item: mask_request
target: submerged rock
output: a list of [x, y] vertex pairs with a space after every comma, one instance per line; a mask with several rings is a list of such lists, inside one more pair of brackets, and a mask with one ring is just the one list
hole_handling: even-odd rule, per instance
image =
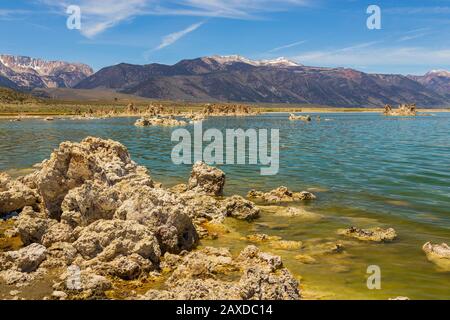
[[309, 255], [303, 254], [299, 254], [301, 255], [297, 255], [293, 258], [295, 259], [301, 263], [304, 264], [316, 264], [317, 262], [317, 260], [313, 257]]
[[315, 195], [307, 191], [299, 192], [294, 192], [290, 191], [287, 187], [282, 186], [278, 188], [266, 193], [260, 191], [252, 190], [247, 194], [247, 198], [260, 200], [271, 203], [289, 202], [296, 201], [301, 201], [312, 200], [316, 199]]
[[349, 237], [355, 238], [359, 240], [365, 241], [382, 242], [389, 242], [395, 240], [397, 237], [396, 231], [392, 228], [384, 229], [378, 227], [370, 229], [362, 229], [351, 227], [352, 228], [338, 230], [338, 234]]
[[325, 217], [320, 214], [306, 210], [306, 209], [299, 207], [273, 206], [275, 205], [265, 205], [260, 207], [263, 211], [277, 216], [284, 217], [293, 217], [300, 218], [306, 221], [317, 221]]
[[431, 242], [427, 242], [423, 247], [423, 251], [424, 251], [429, 261], [432, 262], [444, 271], [450, 272], [450, 247], [446, 243], [438, 244], [432, 244]]
[[200, 161], [194, 164], [188, 184], [188, 189], [201, 193], [204, 193], [208, 195], [219, 196], [223, 194], [223, 190], [225, 183], [225, 173], [221, 170], [217, 168], [212, 167], [203, 162]]
[[301, 248], [302, 246], [302, 242], [300, 241], [296, 241], [282, 240], [282, 238], [277, 236], [270, 236], [266, 234], [251, 234], [246, 237], [241, 239], [251, 242], [258, 243], [267, 243], [271, 248], [281, 250], [297, 250]]
[[281, 237], [275, 236], [270, 236], [266, 234], [251, 234], [242, 239], [244, 239], [248, 241], [258, 243], [270, 241], [278, 241], [282, 239]]
[[301, 248], [303, 244], [301, 241], [294, 241], [284, 240], [281, 240], [277, 241], [273, 241], [269, 243], [270, 246], [275, 249], [282, 250], [297, 250]]

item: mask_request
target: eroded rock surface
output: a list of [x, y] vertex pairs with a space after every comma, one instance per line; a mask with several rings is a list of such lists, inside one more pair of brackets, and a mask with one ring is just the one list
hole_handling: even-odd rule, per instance
[[312, 200], [316, 199], [315, 195], [307, 191], [299, 192], [294, 192], [290, 191], [287, 187], [282, 186], [278, 188], [266, 193], [260, 191], [252, 190], [247, 194], [247, 198], [252, 199], [260, 200], [265, 202], [274, 203], [300, 201]]
[[21, 182], [19, 181], [12, 180], [11, 177], [4, 173], [0, 173], [0, 216], [6, 214], [21, 210], [27, 206], [35, 206], [38, 201], [38, 196], [36, 192]]
[[208, 195], [219, 196], [223, 194], [223, 190], [225, 183], [225, 173], [221, 170], [217, 168], [212, 167], [203, 162], [198, 162], [194, 164], [188, 184], [188, 189], [201, 193], [204, 193]]
[[[146, 169], [139, 166], [131, 160], [130, 156], [126, 148], [120, 143], [110, 140], [88, 137], [80, 143], [65, 142], [61, 144], [59, 148], [53, 152], [49, 160], [44, 162], [37, 178], [37, 184], [39, 192], [43, 199], [46, 208], [50, 217], [59, 219], [62, 212], [61, 204], [70, 190], [80, 187], [87, 181], [92, 180], [103, 184], [107, 186], [113, 186], [121, 182], [135, 180], [149, 179]], [[145, 183], [152, 183], [148, 181]]]
[[383, 242], [389, 242], [395, 240], [397, 237], [396, 231], [392, 228], [384, 229], [378, 227], [369, 229], [361, 229], [354, 227], [350, 227], [352, 228], [338, 230], [338, 234], [349, 237], [364, 241]]
[[240, 220], [245, 220], [250, 221], [258, 218], [260, 214], [260, 210], [253, 202], [246, 200], [240, 196], [235, 196], [228, 198], [222, 202], [226, 212], [226, 215]]
[[150, 290], [139, 299], [150, 300], [166, 299], [187, 300], [222, 299], [227, 300], [293, 300], [300, 299], [299, 283], [287, 270], [282, 267], [282, 262], [280, 257], [261, 252], [255, 246], [249, 246], [240, 253], [235, 259], [227, 249], [207, 248], [188, 254], [180, 261], [176, 261], [173, 273], [165, 283], [167, 290]]
[[37, 271], [42, 262], [46, 259], [46, 248], [39, 244], [34, 243], [19, 250], [0, 253], [0, 277], [6, 284], [22, 286], [26, 285], [37, 277], [42, 275], [44, 271], [39, 272]]

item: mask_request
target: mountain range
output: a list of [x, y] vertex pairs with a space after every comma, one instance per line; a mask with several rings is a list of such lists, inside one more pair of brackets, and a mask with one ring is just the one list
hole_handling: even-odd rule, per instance
[[[424, 107], [440, 107], [450, 105], [450, 72], [437, 70], [432, 71], [423, 76], [388, 74], [370, 74], [347, 68], [330, 68], [305, 66], [283, 58], [256, 61], [239, 56], [213, 56], [181, 61], [173, 65], [156, 64], [136, 65], [123, 63], [104, 68], [93, 74], [91, 67], [81, 64], [70, 64], [62, 62], [45, 62], [41, 60], [24, 57], [0, 56], [0, 86], [23, 89], [58, 87], [81, 89], [111, 89], [121, 93], [130, 94], [155, 99], [214, 102], [280, 103], [325, 105], [340, 107], [356, 106], [361, 107], [379, 107], [385, 104], [416, 103]], [[5, 67], [13, 72], [4, 72]]]
[[92, 68], [87, 65], [78, 63], [70, 63], [59, 61], [48, 61], [22, 56], [0, 55], [0, 86], [11, 88], [13, 89], [30, 90], [37, 88], [68, 88], [73, 87], [80, 81], [93, 74]]

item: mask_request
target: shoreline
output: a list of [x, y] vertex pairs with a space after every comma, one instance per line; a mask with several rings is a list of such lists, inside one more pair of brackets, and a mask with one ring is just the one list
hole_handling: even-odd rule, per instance
[[[300, 114], [337, 114], [360, 113], [378, 113], [383, 114], [383, 109], [379, 109], [345, 108], [319, 109], [321, 108], [302, 108], [301, 111], [288, 110], [278, 111], [268, 111], [257, 109], [260, 113], [255, 115], [251, 114], [247, 115], [210, 115], [210, 117], [240, 117], [255, 116], [263, 114], [287, 114], [291, 113]], [[82, 120], [107, 119], [122, 118], [141, 117], [146, 115], [144, 114], [118, 114], [111, 116], [98, 116], [94, 115], [87, 117], [79, 116], [81, 115], [62, 113], [50, 113], [46, 112], [40, 113], [0, 113], [0, 119], [44, 119], [48, 117], [56, 117], [57, 119], [78, 118]], [[450, 108], [448, 109], [418, 109], [419, 116], [423, 113], [450, 113]], [[182, 113], [174, 116], [184, 117], [187, 113]]]

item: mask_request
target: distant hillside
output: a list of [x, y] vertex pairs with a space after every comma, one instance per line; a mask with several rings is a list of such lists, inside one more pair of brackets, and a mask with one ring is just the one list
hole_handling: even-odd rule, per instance
[[113, 89], [119, 92], [157, 99], [192, 101], [262, 103], [317, 104], [338, 107], [381, 107], [386, 104], [416, 103], [422, 107], [440, 107], [450, 105], [450, 97], [434, 86], [427, 85], [422, 81], [401, 75], [379, 74], [370, 74], [347, 68], [328, 68], [303, 66], [285, 59], [254, 61], [238, 56], [230, 56], [224, 57], [215, 56], [188, 60], [184, 60], [172, 66], [157, 64], [141, 65], [121, 64], [105, 68], [80, 82], [75, 88], [84, 89]]
[[446, 97], [450, 98], [450, 72], [443, 70], [434, 70], [429, 72], [423, 76], [407, 76], [410, 78], [422, 84], [426, 87]]
[[23, 93], [7, 88], [0, 87], [0, 103], [28, 103], [39, 102], [40, 100], [33, 96], [28, 94]]
[[44, 89], [36, 89], [31, 92], [34, 96], [48, 99], [66, 101], [71, 101], [100, 102], [104, 101], [117, 102], [140, 101], [145, 102], [150, 102], [151, 99], [134, 95], [121, 93], [111, 89], [83, 89], [61, 88], [46, 88]]

